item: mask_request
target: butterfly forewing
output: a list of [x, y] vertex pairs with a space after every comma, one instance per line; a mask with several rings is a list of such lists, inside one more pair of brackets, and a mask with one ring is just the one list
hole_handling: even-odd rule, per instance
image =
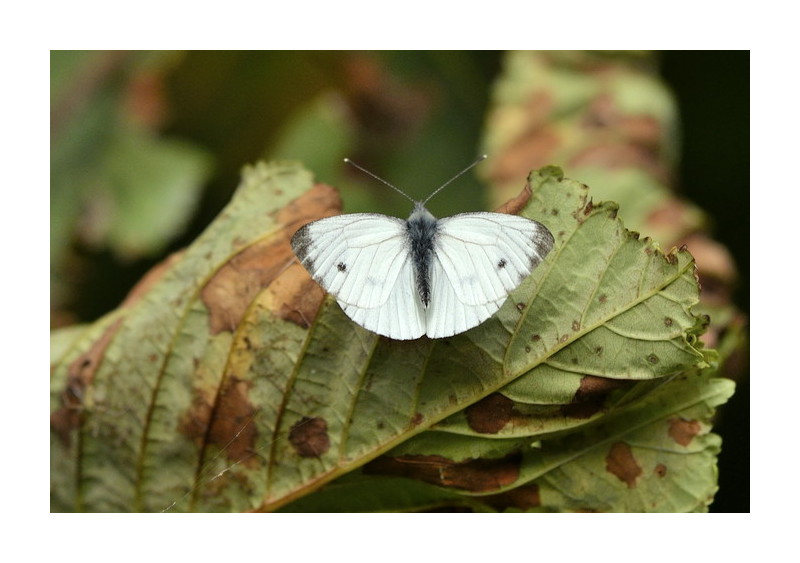
[[[518, 216], [494, 213], [466, 213], [439, 220], [435, 244], [435, 254], [458, 300], [467, 305], [479, 305], [502, 300], [521, 283], [542, 260], [552, 248], [553, 242], [552, 234], [538, 222]], [[438, 299], [434, 291], [432, 302]]]
[[349, 214], [322, 219], [305, 225], [292, 237], [292, 248], [301, 262], [323, 288], [334, 295], [340, 303], [368, 309], [379, 307], [385, 304], [394, 290], [400, 273], [404, 268], [409, 256], [406, 234], [405, 221], [397, 218], [376, 214]]

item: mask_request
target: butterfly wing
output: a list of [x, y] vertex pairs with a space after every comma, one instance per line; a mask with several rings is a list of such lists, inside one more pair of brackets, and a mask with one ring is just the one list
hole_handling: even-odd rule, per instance
[[434, 258], [431, 265], [432, 293], [430, 306], [425, 310], [425, 332], [429, 338], [442, 338], [461, 333], [482, 323], [494, 314], [505, 302], [507, 295], [496, 301], [479, 304], [466, 304], [459, 299], [457, 292], [439, 260]]
[[516, 288], [544, 258], [552, 248], [554, 240], [549, 230], [540, 223], [519, 216], [494, 213], [466, 213], [439, 220], [434, 247], [434, 254], [431, 266], [432, 293], [430, 306], [426, 312], [426, 334], [432, 338], [439, 338], [462, 332], [483, 322], [498, 310], [510, 292]]
[[415, 289], [405, 220], [378, 214], [347, 214], [315, 221], [300, 228], [292, 238], [292, 247], [299, 260], [321, 286], [335, 297], [346, 314], [357, 323], [374, 332], [396, 339], [412, 339], [424, 335], [424, 313]]
[[356, 323], [373, 332], [398, 340], [404, 340], [417, 339], [426, 333], [426, 313], [414, 283], [414, 277], [410, 256], [406, 256], [394, 286], [387, 299], [381, 306], [369, 308], [357, 306], [339, 302], [345, 313]]
[[440, 338], [463, 332], [485, 321], [501, 307], [510, 292], [521, 283], [549, 252], [553, 244], [552, 234], [540, 223], [517, 216], [491, 213], [468, 213], [438, 220], [432, 259], [430, 264], [431, 300], [427, 309], [423, 306], [416, 286], [406, 222], [399, 219], [377, 214], [353, 214], [328, 218], [305, 225], [291, 239], [295, 253], [317, 282], [336, 297], [341, 307], [351, 319], [371, 331], [399, 340], [414, 339], [426, 334], [432, 338]]

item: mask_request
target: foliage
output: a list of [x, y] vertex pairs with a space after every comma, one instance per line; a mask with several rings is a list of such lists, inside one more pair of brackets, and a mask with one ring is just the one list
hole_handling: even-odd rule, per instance
[[557, 237], [554, 251], [493, 318], [467, 333], [448, 339], [398, 342], [376, 336], [350, 322], [332, 299], [326, 299], [293, 258], [287, 241], [300, 224], [335, 212], [339, 204], [334, 192], [294, 163], [272, 163], [249, 168], [233, 201], [190, 247], [144, 281], [121, 308], [81, 331], [55, 332], [52, 388], [53, 508], [99, 511], [334, 509], [343, 497], [363, 499], [339, 509], [392, 510], [464, 505], [477, 509], [598, 510], [703, 510], [714, 494], [717, 438], [707, 432], [713, 409], [730, 394], [733, 385], [712, 375], [716, 357], [697, 340], [708, 321], [691, 310], [699, 298], [693, 261], [686, 251], [662, 252], [657, 244], [624, 229], [613, 203], [593, 204], [585, 185], [564, 178], [557, 168], [545, 168], [529, 176], [532, 197], [522, 214], [544, 221]]
[[[733, 391], [730, 381], [746, 369], [746, 316], [731, 303], [734, 290], [747, 303], [746, 130], [746, 53], [552, 52], [69, 52], [51, 52], [51, 327], [84, 322], [51, 333], [51, 510], [427, 510], [704, 510], [716, 486], [717, 437], [709, 432], [712, 411]], [[517, 194], [529, 170], [535, 193], [524, 213], [562, 231], [559, 248], [495, 318], [466, 335], [429, 345], [387, 343], [349, 323], [293, 262], [283, 239], [306, 220], [341, 211], [335, 195], [314, 181], [337, 186], [347, 210], [405, 215], [398, 197], [340, 163], [346, 155], [419, 197], [426, 195], [478, 152], [490, 153], [477, 178], [466, 175], [430, 202], [438, 217], [498, 205]], [[599, 287], [635, 276], [635, 248], [649, 249], [682, 275], [671, 284], [679, 298], [666, 288], [593, 326], [565, 314], [603, 312], [599, 302], [578, 311], [593, 282], [579, 273], [595, 271]], [[714, 510], [740, 510], [747, 497], [748, 394], [745, 384], [714, 423], [726, 440], [720, 461], [723, 486]], [[640, 331], [666, 309], [684, 308], [672, 327], [681, 338]], [[287, 163], [250, 167], [231, 202], [242, 161], [299, 159], [312, 174]], [[524, 337], [549, 318], [563, 344]], [[330, 357], [349, 352], [343, 369], [318, 382], [312, 375], [331, 372]], [[574, 206], [558, 198], [557, 184], [579, 193]], [[311, 400], [329, 405], [328, 418], [316, 415]], [[645, 344], [653, 346], [652, 364], [636, 355]], [[707, 231], [713, 223], [729, 248], [712, 240]], [[568, 177], [591, 186], [589, 191], [545, 165], [558, 165]], [[587, 213], [567, 220], [580, 198]], [[121, 305], [116, 305], [142, 273], [148, 272]], [[672, 80], [678, 73], [689, 77], [690, 88]], [[618, 346], [622, 354], [612, 363], [605, 354]], [[372, 433], [361, 408], [373, 409]], [[274, 380], [287, 382], [280, 391], [268, 387]], [[620, 280], [609, 277], [627, 263]], [[286, 468], [306, 468], [293, 477]]]

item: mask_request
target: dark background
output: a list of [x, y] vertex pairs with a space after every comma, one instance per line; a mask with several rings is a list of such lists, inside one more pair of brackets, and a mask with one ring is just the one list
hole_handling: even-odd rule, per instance
[[[683, 134], [680, 174], [682, 192], [705, 210], [714, 220], [712, 234], [730, 250], [737, 264], [741, 280], [734, 296], [735, 303], [749, 316], [750, 269], [749, 128], [750, 121], [749, 100], [749, 51], [667, 52], [663, 54], [663, 76], [675, 93], [680, 111]], [[720, 420], [715, 429], [724, 439], [719, 461], [719, 491], [710, 509], [714, 512], [750, 512], [750, 434], [749, 361], [745, 373], [738, 379], [736, 392], [720, 413]]]

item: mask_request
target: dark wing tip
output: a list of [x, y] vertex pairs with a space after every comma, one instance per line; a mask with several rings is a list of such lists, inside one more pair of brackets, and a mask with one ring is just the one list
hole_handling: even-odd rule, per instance
[[551, 250], [554, 244], [554, 236], [547, 227], [537, 222], [537, 228], [533, 235], [532, 239], [537, 250], [541, 257], [544, 258]]
[[547, 227], [535, 221], [536, 227], [531, 237], [531, 241], [533, 245], [533, 251], [530, 256], [530, 269], [532, 270], [538, 266], [550, 252], [554, 244], [554, 237]]
[[291, 247], [295, 254], [302, 263], [308, 253], [309, 247], [311, 243], [311, 239], [308, 232], [309, 223], [303, 226], [295, 232], [291, 239]]

